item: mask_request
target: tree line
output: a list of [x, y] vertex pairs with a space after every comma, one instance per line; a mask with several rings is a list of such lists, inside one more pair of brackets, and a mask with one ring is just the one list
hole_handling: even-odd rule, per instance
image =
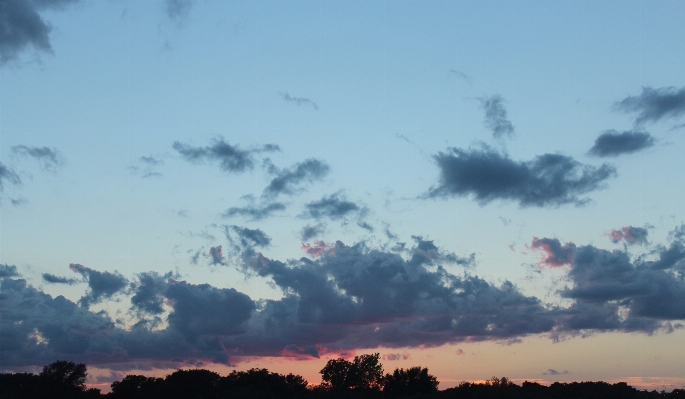
[[500, 378], [494, 377], [482, 383], [462, 383], [456, 387], [438, 391], [438, 379], [422, 367], [398, 368], [391, 373], [384, 374], [379, 353], [356, 356], [351, 362], [342, 358], [329, 360], [321, 371], [322, 383], [311, 387], [302, 376], [292, 374], [284, 375], [257, 368], [244, 371], [234, 371], [223, 377], [214, 372], [202, 369], [178, 370], [163, 378], [129, 375], [111, 384], [111, 392], [103, 395], [99, 389], [85, 387], [87, 372], [86, 365], [64, 360], [57, 361], [45, 366], [39, 374], [27, 373], [0, 373], [0, 399], [86, 399], [97, 398], [120, 399], [273, 399], [277, 398], [294, 399], [354, 399], [417, 398], [466, 399], [685, 399], [685, 390], [676, 389], [670, 392], [639, 390], [624, 383], [589, 382], [557, 383], [547, 386], [532, 382], [525, 382], [519, 386], [505, 377]]

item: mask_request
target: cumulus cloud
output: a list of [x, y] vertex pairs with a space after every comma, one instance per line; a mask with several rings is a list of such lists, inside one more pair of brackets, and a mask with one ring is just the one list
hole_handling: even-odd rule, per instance
[[54, 171], [63, 164], [63, 157], [59, 151], [55, 148], [45, 147], [31, 147], [23, 145], [13, 146], [11, 151], [15, 154], [26, 156], [36, 159], [40, 164], [41, 169], [45, 170]]
[[268, 247], [271, 243], [271, 238], [260, 229], [251, 229], [235, 225], [231, 225], [229, 226], [224, 226], [224, 232], [228, 240], [232, 242], [237, 241], [239, 245], [244, 248], [263, 247]]
[[186, 160], [192, 162], [199, 162], [206, 161], [219, 163], [221, 169], [227, 172], [242, 172], [252, 169], [254, 165], [253, 153], [279, 151], [278, 146], [271, 144], [260, 147], [262, 148], [248, 150], [242, 149], [237, 145], [231, 145], [222, 138], [216, 138], [211, 146], [199, 147], [194, 147], [177, 141], [173, 143], [173, 148]]
[[634, 96], [629, 96], [614, 104], [614, 108], [619, 111], [636, 114], [635, 125], [641, 125], [647, 122], [656, 122], [662, 119], [669, 118], [676, 118], [685, 115], [685, 87], [679, 89], [673, 86], [657, 88], [643, 87], [640, 95]]
[[16, 265], [0, 264], [0, 278], [17, 276], [19, 275], [17, 269]]
[[76, 263], [71, 263], [69, 266], [72, 271], [81, 274], [83, 278], [87, 281], [89, 289], [84, 296], [80, 299], [80, 303], [87, 307], [92, 304], [98, 303], [105, 299], [108, 299], [117, 294], [124, 291], [128, 284], [128, 280], [123, 276], [116, 272], [112, 273], [107, 271], [101, 272]]
[[653, 146], [656, 140], [647, 132], [634, 130], [621, 132], [612, 129], [604, 132], [596, 139], [593, 147], [589, 150], [589, 154], [600, 157], [610, 157], [637, 152]]
[[544, 154], [530, 161], [518, 162], [488, 147], [478, 149], [466, 150], [455, 148], [436, 154], [434, 158], [440, 170], [440, 181], [438, 186], [431, 188], [427, 194], [429, 198], [464, 196], [471, 196], [482, 205], [497, 199], [518, 202], [521, 207], [533, 206], [540, 207], [569, 204], [582, 205], [590, 200], [580, 196], [603, 188], [607, 179], [616, 175], [615, 168], [607, 164], [597, 167], [582, 164], [570, 157], [557, 154]]
[[493, 137], [498, 138], [502, 138], [503, 136], [510, 137], [514, 135], [514, 127], [507, 117], [507, 112], [504, 106], [504, 99], [499, 95], [492, 95], [492, 96], [478, 98], [485, 113], [485, 118], [484, 123], [486, 127], [492, 131]]
[[336, 193], [329, 196], [325, 196], [319, 200], [311, 202], [305, 205], [305, 216], [317, 219], [326, 218], [332, 219], [334, 220], [343, 218], [349, 215], [360, 211], [361, 207], [355, 203], [347, 200], [340, 193]]
[[644, 228], [630, 226], [626, 226], [619, 230], [612, 229], [609, 235], [612, 242], [617, 243], [623, 241], [630, 245], [638, 244], [643, 245], [647, 245], [648, 243], [647, 236], [648, 238], [648, 230]]
[[254, 221], [264, 219], [279, 211], [282, 211], [286, 209], [285, 203], [277, 202], [260, 205], [250, 205], [243, 207], [232, 207], [225, 211], [221, 216], [224, 218], [228, 218], [236, 216], [244, 216], [249, 218]]
[[18, 174], [10, 167], [6, 166], [0, 162], [0, 191], [1, 193], [4, 189], [5, 184], [17, 185], [21, 185], [21, 180]]
[[311, 183], [324, 178], [330, 172], [330, 168], [325, 162], [312, 158], [296, 164], [293, 168], [288, 169], [278, 170], [274, 167], [269, 168], [276, 175], [265, 189], [263, 195], [267, 197], [275, 197], [281, 194], [287, 194], [292, 195], [299, 191], [302, 183]]
[[[488, 340], [511, 340], [531, 334], [577, 334], [586, 331], [639, 331], [649, 333], [661, 328], [678, 328], [669, 322], [685, 319], [685, 225], [671, 232], [669, 243], [633, 260], [625, 251], [607, 251], [590, 245], [575, 247], [568, 273], [569, 286], [559, 292], [574, 303], [566, 308], [545, 306], [539, 299], [522, 294], [511, 282], [493, 284], [471, 274], [454, 275], [441, 266], [441, 252], [433, 242], [416, 237], [414, 246], [401, 253], [369, 248], [363, 243], [347, 246], [340, 242], [324, 245], [318, 256], [283, 262], [255, 252], [244, 264], [251, 272], [267, 279], [283, 292], [283, 298], [256, 301], [234, 289], [177, 281], [171, 274], [141, 273], [129, 283], [133, 313], [142, 318], [131, 328], [120, 328], [104, 312], [94, 313], [60, 296], [54, 298], [31, 287], [23, 279], [1, 278], [0, 367], [8, 367], [44, 364], [64, 356], [93, 365], [119, 363], [122, 369], [144, 363], [174, 368], [199, 362], [231, 363], [231, 354], [242, 356], [317, 356], [330, 351], [348, 351], [382, 346], [388, 348], [428, 347], [451, 343]], [[90, 295], [104, 300], [123, 290], [121, 277], [75, 265], [70, 266], [89, 280]], [[152, 330], [148, 315], [165, 321]]]
[[0, 12], [0, 65], [16, 59], [23, 50], [30, 46], [39, 51], [53, 53], [49, 38], [51, 27], [39, 16], [39, 11], [46, 9], [60, 9], [71, 3], [75, 3], [80, 0], [8, 0], [2, 2], [2, 12]]
[[575, 244], [571, 242], [567, 243], [562, 246], [558, 239], [543, 238], [541, 239], [534, 237], [531, 244], [532, 249], [544, 251], [545, 257], [540, 263], [552, 267], [558, 267], [571, 264], [572, 263], [576, 248]]
[[63, 284], [72, 285], [77, 283], [80, 281], [77, 279], [57, 276], [53, 274], [48, 273], [44, 273], [42, 274], [42, 278], [46, 283]]
[[299, 106], [305, 105], [309, 105], [313, 107], [314, 109], [318, 110], [318, 106], [317, 103], [307, 98], [301, 97], [293, 97], [288, 94], [288, 92], [283, 92], [279, 93], [282, 97], [284, 101], [295, 104]]

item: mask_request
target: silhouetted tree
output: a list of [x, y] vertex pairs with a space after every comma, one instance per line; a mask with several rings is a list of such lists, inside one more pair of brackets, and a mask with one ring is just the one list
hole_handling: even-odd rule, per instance
[[161, 389], [162, 393], [161, 397], [167, 399], [208, 399], [216, 397], [216, 384], [221, 378], [219, 374], [207, 370], [199, 369], [192, 369], [190, 370], [179, 370], [171, 374], [166, 376]]
[[110, 396], [113, 398], [132, 399], [136, 399], [140, 398], [151, 399], [159, 397], [161, 388], [164, 380], [160, 378], [148, 377], [141, 375], [127, 375], [120, 381], [116, 381], [111, 384], [111, 392]]
[[254, 368], [247, 371], [233, 371], [227, 377], [222, 377], [218, 384], [221, 397], [272, 398], [277, 398], [292, 397], [307, 392], [307, 382], [302, 376], [290, 374], [286, 376], [276, 373], [269, 372], [267, 369], [260, 369]]
[[439, 382], [435, 376], [428, 374], [428, 369], [419, 366], [406, 369], [400, 368], [396, 369], [392, 374], [386, 374], [383, 383], [383, 392], [393, 396], [411, 396], [417, 394], [428, 394], [437, 392]]
[[325, 367], [321, 370], [323, 385], [334, 390], [357, 389], [377, 389], [381, 386], [383, 379], [383, 368], [379, 361], [380, 357], [379, 353], [356, 356], [352, 362], [346, 360], [341, 358], [328, 361]]
[[39, 375], [41, 378], [53, 381], [70, 386], [76, 387], [81, 390], [85, 390], [85, 382], [87, 375], [87, 370], [86, 365], [81, 363], [77, 364], [73, 362], [64, 360], [58, 360], [44, 367]]

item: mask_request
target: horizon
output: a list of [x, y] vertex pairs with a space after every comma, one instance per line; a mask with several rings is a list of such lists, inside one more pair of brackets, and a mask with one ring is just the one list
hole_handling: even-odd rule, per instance
[[173, 369], [204, 368], [224, 374], [253, 367], [298, 374], [316, 385], [326, 360], [378, 352], [387, 371], [421, 365], [438, 378], [440, 389], [499, 376], [542, 383], [585, 381], [625, 382], [639, 389], [685, 389], [685, 221], [683, 217], [685, 121], [685, 25], [685, 8], [681, 2], [546, 2], [232, 1], [158, 0], [150, 2], [70, 0], [7, 0], [2, 11], [0, 53], [0, 372], [34, 371], [59, 358], [87, 364], [91, 376], [86, 384], [100, 388], [128, 374], [161, 376]]

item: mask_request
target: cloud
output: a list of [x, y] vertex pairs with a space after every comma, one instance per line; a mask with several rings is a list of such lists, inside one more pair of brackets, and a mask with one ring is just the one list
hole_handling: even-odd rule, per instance
[[465, 353], [462, 348], [457, 348], [457, 350], [455, 352], [456, 355], [464, 355]]
[[271, 243], [271, 238], [260, 229], [251, 229], [244, 227], [233, 225], [228, 226], [224, 226], [224, 231], [228, 240], [233, 242], [233, 235], [237, 236], [237, 240], [240, 245], [245, 248], [262, 247], [268, 247]]
[[340, 219], [350, 214], [358, 212], [362, 209], [355, 202], [347, 201], [340, 193], [336, 193], [329, 196], [325, 196], [320, 200], [311, 202], [305, 205], [305, 210], [304, 215], [311, 218], [320, 219], [325, 217], [333, 220]]
[[319, 223], [314, 225], [307, 225], [302, 228], [300, 235], [301, 241], [307, 241], [324, 233], [326, 227], [324, 223]]
[[411, 355], [410, 354], [405, 352], [406, 353], [393, 353], [385, 354], [382, 356], [383, 360], [389, 361], [406, 360], [410, 359]]
[[[126, 292], [116, 274], [97, 272], [79, 265], [70, 265], [89, 280], [90, 296], [105, 300], [119, 291], [131, 296], [132, 315], [139, 317], [139, 322], [128, 328], [119, 327], [103, 312], [94, 313], [60, 296], [54, 298], [28, 285], [24, 279], [0, 278], [3, 316], [0, 320], [0, 368], [41, 364], [65, 357], [93, 365], [117, 364], [120, 369], [137, 367], [141, 362], [161, 369], [208, 361], [231, 365], [231, 356], [276, 356], [291, 355], [317, 357], [326, 352], [347, 351], [381, 347], [390, 348], [433, 347], [449, 343], [511, 340], [532, 334], [579, 334], [589, 331], [649, 332], [678, 326], [671, 323], [685, 318], [685, 225], [671, 232], [668, 244], [633, 260], [625, 251], [606, 251], [590, 245], [576, 247], [568, 273], [570, 285], [559, 292], [574, 303], [568, 307], [547, 307], [537, 298], [524, 295], [510, 281], [494, 284], [470, 274], [454, 275], [440, 265], [440, 250], [432, 241], [415, 238], [415, 245], [401, 254], [370, 248], [363, 243], [348, 246], [339, 241], [329, 245], [318, 256], [283, 262], [256, 253], [244, 260], [246, 269], [268, 280], [284, 293], [281, 298], [256, 301], [234, 289], [175, 280], [171, 274], [140, 273], [130, 282], [122, 282], [132, 288]], [[107, 284], [95, 283], [98, 277]]]
[[610, 157], [637, 152], [653, 146], [656, 140], [647, 132], [631, 130], [619, 133], [618, 131], [612, 129], [604, 132], [596, 139], [593, 147], [589, 150], [589, 154], [600, 157]]
[[614, 104], [614, 109], [628, 113], [636, 113], [635, 124], [640, 126], [646, 122], [657, 122], [662, 119], [667, 118], [676, 118], [685, 114], [685, 87], [679, 89], [673, 86], [657, 88], [643, 87], [641, 95], [635, 96], [629, 96]]
[[20, 178], [18, 174], [11, 168], [6, 166], [0, 162], [0, 192], [2, 192], [6, 183], [13, 185], [19, 185], [22, 183]]
[[30, 147], [23, 145], [20, 145], [12, 147], [12, 153], [31, 157], [39, 161], [41, 169], [46, 170], [54, 171], [63, 164], [63, 157], [56, 148], [42, 147]]
[[543, 251], [547, 257], [539, 263], [554, 267], [560, 267], [565, 265], [569, 265], [572, 263], [576, 248], [575, 244], [571, 242], [567, 243], [562, 246], [558, 239], [543, 238], [541, 239], [534, 237], [531, 244], [531, 248]]
[[451, 69], [450, 72], [466, 82], [470, 85], [473, 83], [473, 78], [470, 76], [460, 71], [453, 69]]
[[635, 244], [646, 245], [648, 244], [647, 235], [648, 237], [648, 230], [644, 228], [630, 226], [626, 226], [619, 230], [614, 229], [610, 232], [609, 236], [612, 242], [617, 243], [624, 240], [627, 244], [631, 245]]
[[541, 374], [544, 375], [562, 375], [571, 374], [566, 370], [560, 372], [554, 369], [551, 369], [551, 368]]
[[485, 126], [491, 130], [494, 137], [498, 139], [504, 136], [510, 137], [514, 135], [514, 126], [507, 118], [507, 112], [504, 106], [504, 99], [499, 95], [492, 95], [492, 96], [478, 98], [485, 113], [485, 118], [484, 122]]
[[607, 179], [616, 176], [615, 168], [607, 164], [597, 167], [582, 164], [570, 157], [557, 154], [544, 154], [530, 161], [518, 162], [488, 147], [478, 149], [466, 150], [455, 148], [436, 154], [434, 158], [440, 170], [440, 182], [438, 186], [430, 189], [427, 194], [428, 198], [463, 196], [473, 196], [482, 206], [496, 199], [515, 201], [522, 207], [533, 206], [537, 207], [556, 206], [567, 204], [583, 205], [590, 200], [581, 195], [603, 188]]
[[411, 254], [411, 258], [410, 262], [417, 264], [443, 263], [456, 264], [465, 267], [471, 267], [476, 265], [475, 254], [474, 252], [468, 257], [460, 257], [453, 253], [441, 251], [435, 244], [433, 240], [424, 240], [422, 236], [410, 236], [416, 242], [416, 246], [406, 251]]
[[17, 269], [16, 265], [0, 264], [0, 278], [10, 277], [17, 276], [19, 275]]
[[38, 11], [45, 9], [60, 9], [69, 4], [79, 0], [8, 0], [2, 2], [2, 13], [0, 13], [0, 65], [16, 59], [23, 50], [30, 45], [36, 50], [51, 53], [52, 49], [49, 38], [51, 27], [39, 16]]
[[299, 163], [298, 163], [291, 169], [284, 169], [279, 171], [272, 169], [276, 175], [264, 190], [264, 196], [269, 197], [275, 197], [281, 194], [286, 194], [291, 195], [296, 193], [303, 182], [312, 183], [315, 181], [323, 179], [330, 171], [330, 167], [325, 162], [311, 158]]
[[71, 263], [69, 266], [72, 271], [81, 274], [88, 284], [89, 289], [84, 296], [80, 299], [80, 303], [87, 307], [92, 304], [98, 303], [105, 299], [109, 299], [116, 294], [124, 291], [128, 284], [128, 280], [117, 272], [113, 273], [109, 272], [101, 272], [76, 263]]
[[211, 162], [218, 161], [221, 169], [227, 172], [233, 172], [237, 173], [252, 169], [254, 166], [253, 153], [280, 151], [277, 145], [269, 144], [257, 149], [247, 150], [242, 150], [238, 145], [232, 146], [221, 137], [214, 140], [212, 145], [204, 147], [194, 147], [177, 141], [173, 143], [173, 147], [186, 161], [195, 162], [207, 161]]
[[80, 281], [77, 279], [69, 278], [57, 276], [49, 273], [43, 273], [42, 276], [43, 280], [48, 283], [63, 284], [72, 285], [77, 283]]
[[242, 216], [246, 216], [255, 221], [264, 219], [279, 211], [285, 210], [286, 208], [285, 204], [278, 202], [269, 203], [269, 204], [254, 206], [256, 205], [251, 205], [244, 207], [232, 207], [225, 211], [221, 216], [225, 218], [229, 218], [237, 215]]
[[220, 244], [219, 246], [215, 246], [210, 248], [208, 256], [210, 259], [210, 264], [213, 265], [225, 265], [226, 263], [225, 257], [223, 255], [222, 247]]
[[178, 20], [187, 17], [194, 4], [194, 0], [165, 0], [165, 10], [169, 18], [174, 20]]
[[281, 95], [284, 101], [288, 102], [293, 103], [299, 106], [306, 105], [311, 105], [314, 109], [318, 110], [318, 106], [317, 103], [309, 99], [302, 97], [294, 97], [290, 96], [287, 92], [280, 92], [279, 94]]

